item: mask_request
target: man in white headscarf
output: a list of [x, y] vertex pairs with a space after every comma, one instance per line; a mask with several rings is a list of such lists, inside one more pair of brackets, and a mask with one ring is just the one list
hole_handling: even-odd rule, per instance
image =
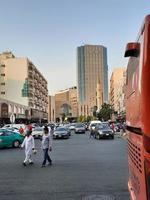
[[28, 161], [30, 163], [28, 164], [33, 164], [33, 161], [31, 160], [32, 152], [35, 148], [34, 138], [33, 137], [31, 133], [31, 131], [27, 131], [26, 134], [26, 136], [21, 146], [22, 148], [25, 147], [25, 159], [23, 163], [23, 164], [25, 167]]

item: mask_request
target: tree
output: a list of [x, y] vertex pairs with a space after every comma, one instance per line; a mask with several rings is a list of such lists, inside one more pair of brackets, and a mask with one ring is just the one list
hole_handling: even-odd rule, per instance
[[77, 121], [80, 122], [85, 122], [86, 121], [86, 117], [81, 115], [81, 116], [78, 117]]
[[101, 108], [99, 112], [97, 114], [98, 119], [102, 121], [108, 121], [110, 118], [111, 120], [111, 116], [113, 112], [113, 110], [110, 104], [104, 103]]

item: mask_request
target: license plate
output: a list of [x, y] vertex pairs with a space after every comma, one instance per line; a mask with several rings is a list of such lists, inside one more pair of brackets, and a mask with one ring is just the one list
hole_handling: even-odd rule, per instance
[[61, 136], [62, 135], [57, 136], [60, 138]]
[[109, 136], [109, 134], [106, 134], [106, 136]]

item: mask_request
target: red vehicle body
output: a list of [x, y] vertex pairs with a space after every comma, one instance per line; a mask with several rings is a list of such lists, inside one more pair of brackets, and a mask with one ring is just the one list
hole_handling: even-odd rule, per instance
[[125, 53], [125, 57], [130, 57], [127, 68], [126, 93], [125, 97], [126, 101], [126, 116], [128, 139], [128, 155], [129, 177], [128, 186], [130, 194], [130, 198], [133, 200], [150, 200], [150, 15], [145, 17], [144, 22], [140, 31], [136, 42], [132, 43], [128, 43], [126, 49]]

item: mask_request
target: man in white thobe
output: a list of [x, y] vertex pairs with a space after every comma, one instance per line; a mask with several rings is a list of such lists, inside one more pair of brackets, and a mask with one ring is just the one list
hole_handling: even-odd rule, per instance
[[23, 164], [25, 167], [28, 161], [30, 163], [28, 164], [33, 164], [33, 161], [31, 159], [32, 154], [32, 150], [36, 149], [35, 148], [35, 145], [33, 135], [32, 137], [31, 131], [27, 131], [26, 137], [25, 138], [21, 146], [22, 148], [25, 147], [25, 159], [23, 163]]

